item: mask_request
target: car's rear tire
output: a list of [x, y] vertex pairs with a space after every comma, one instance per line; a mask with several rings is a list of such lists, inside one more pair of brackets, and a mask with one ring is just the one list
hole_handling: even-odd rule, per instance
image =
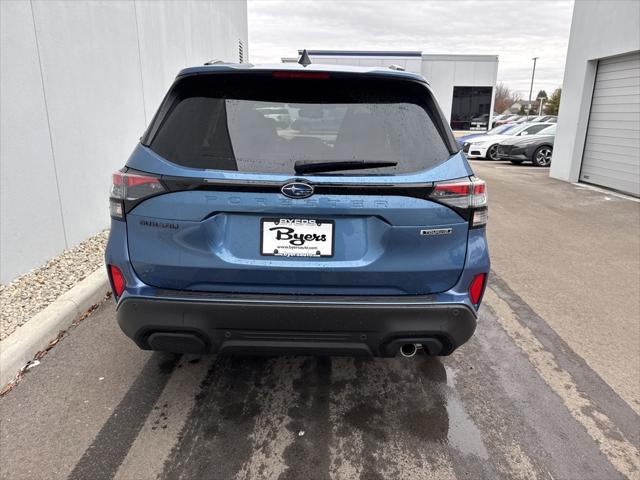
[[511, 163], [515, 165], [519, 165], [523, 163], [523, 161], [521, 160], [510, 160]]
[[552, 152], [553, 150], [551, 146], [544, 145], [538, 148], [537, 148], [533, 155], [532, 159], [532, 163], [536, 166], [541, 167], [547, 167], [551, 165]]
[[493, 144], [495, 145], [491, 145], [487, 151], [486, 158], [494, 161], [499, 160], [498, 153], [498, 144]]

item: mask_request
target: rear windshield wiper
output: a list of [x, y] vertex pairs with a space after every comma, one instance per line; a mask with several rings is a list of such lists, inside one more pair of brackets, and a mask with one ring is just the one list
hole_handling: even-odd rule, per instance
[[374, 168], [392, 167], [397, 166], [398, 162], [386, 161], [351, 160], [350, 160], [343, 161], [315, 162], [295, 161], [294, 169], [297, 174], [314, 173], [335, 171], [348, 170], [354, 170]]

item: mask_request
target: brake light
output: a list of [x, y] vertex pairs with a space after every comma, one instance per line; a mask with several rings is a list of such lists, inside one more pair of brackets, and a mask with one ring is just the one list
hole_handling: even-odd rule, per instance
[[113, 292], [116, 298], [116, 299], [121, 296], [124, 290], [126, 282], [123, 275], [119, 268], [113, 265], [108, 265], [112, 286]]
[[158, 177], [146, 174], [115, 171], [112, 177], [112, 184], [110, 196], [110, 213], [113, 218], [120, 219], [124, 219], [124, 201], [136, 201], [165, 191], [165, 188]]
[[330, 79], [329, 73], [325, 72], [309, 72], [287, 71], [276, 71], [272, 73], [272, 78], [285, 79], [307, 79], [326, 80]]
[[469, 293], [472, 303], [477, 307], [479, 306], [486, 279], [486, 273], [482, 273], [475, 276], [472, 281], [469, 288]]
[[478, 227], [486, 225], [488, 217], [487, 212], [487, 198], [486, 185], [484, 181], [478, 178], [472, 177], [473, 178], [467, 179], [436, 183], [430, 197], [437, 202], [447, 205], [459, 211], [465, 212], [470, 221], [471, 227]]
[[164, 191], [164, 188], [160, 182], [159, 178], [155, 176], [117, 171], [113, 175], [113, 180], [111, 192], [111, 197], [124, 200], [135, 200]]

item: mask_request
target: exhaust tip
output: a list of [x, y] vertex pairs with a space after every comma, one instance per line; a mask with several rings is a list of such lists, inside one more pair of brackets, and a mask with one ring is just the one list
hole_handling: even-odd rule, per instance
[[417, 348], [416, 344], [408, 343], [407, 344], [403, 344], [400, 348], [400, 352], [402, 356], [407, 357], [407, 358], [412, 357], [416, 354], [417, 350]]

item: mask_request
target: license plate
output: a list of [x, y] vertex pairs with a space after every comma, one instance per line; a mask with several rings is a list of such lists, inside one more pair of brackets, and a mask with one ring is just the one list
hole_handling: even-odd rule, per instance
[[334, 224], [333, 220], [291, 218], [262, 218], [261, 223], [261, 255], [278, 256], [329, 257], [333, 256], [334, 232]]

